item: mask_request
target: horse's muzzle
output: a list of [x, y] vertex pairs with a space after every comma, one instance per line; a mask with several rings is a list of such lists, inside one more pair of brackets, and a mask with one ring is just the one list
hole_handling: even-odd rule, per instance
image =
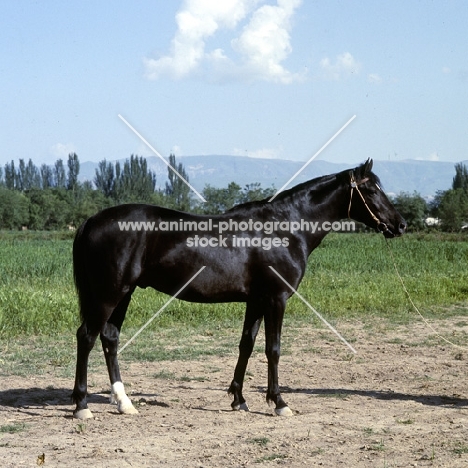
[[388, 225], [384, 223], [380, 223], [377, 228], [378, 231], [383, 233], [383, 235], [387, 238], [399, 237], [405, 233], [407, 226], [406, 222], [403, 219], [398, 225], [397, 229], [391, 230], [388, 226]]

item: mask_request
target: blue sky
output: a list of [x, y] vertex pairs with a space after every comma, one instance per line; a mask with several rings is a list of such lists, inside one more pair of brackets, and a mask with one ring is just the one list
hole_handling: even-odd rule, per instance
[[50, 163], [74, 150], [82, 162], [127, 158], [131, 153], [148, 156], [152, 154], [118, 117], [120, 113], [163, 155], [233, 154], [307, 161], [353, 114], [357, 117], [319, 157], [332, 162], [360, 162], [369, 157], [382, 160], [419, 159], [457, 162], [468, 159], [468, 6], [464, 0], [430, 1], [238, 0], [137, 1], [34, 1], [19, 0], [0, 3], [0, 166], [11, 159], [30, 158], [37, 164]]

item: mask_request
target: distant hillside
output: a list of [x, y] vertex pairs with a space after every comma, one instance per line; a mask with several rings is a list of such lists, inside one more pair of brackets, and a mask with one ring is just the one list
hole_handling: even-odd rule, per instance
[[[287, 160], [250, 158], [244, 156], [211, 155], [207, 156], [192, 156], [178, 157], [176, 162], [181, 162], [189, 175], [190, 183], [198, 190], [202, 190], [206, 184], [216, 187], [226, 187], [228, 183], [233, 181], [243, 186], [249, 183], [259, 182], [264, 188], [273, 186], [278, 189], [294, 174], [303, 166], [303, 162]], [[439, 190], [445, 190], [451, 187], [452, 181], [455, 174], [454, 163], [448, 162], [410, 160], [398, 161], [380, 161], [374, 160], [374, 171], [380, 178], [385, 191], [390, 194], [396, 194], [403, 191], [411, 193], [415, 191], [426, 197], [433, 196]], [[293, 181], [292, 185], [323, 175], [338, 172], [353, 167], [347, 164], [333, 163], [321, 160], [315, 160]], [[157, 156], [147, 158], [149, 168], [157, 174], [157, 187], [164, 187], [167, 179], [167, 167]], [[80, 180], [93, 180], [97, 163], [89, 162], [81, 163], [80, 174]], [[468, 161], [463, 162], [468, 165]]]

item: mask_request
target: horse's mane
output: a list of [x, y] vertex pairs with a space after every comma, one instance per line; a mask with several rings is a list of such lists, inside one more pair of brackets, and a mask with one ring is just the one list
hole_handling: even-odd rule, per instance
[[[291, 188], [284, 190], [275, 197], [275, 200], [280, 200], [286, 198], [291, 195], [304, 189], [310, 190], [313, 189], [317, 189], [316, 185], [321, 183], [325, 178], [329, 179], [336, 175], [324, 175], [299, 184]], [[249, 208], [261, 207], [268, 203], [273, 195], [271, 195], [268, 197], [260, 200], [250, 201], [238, 204], [226, 211], [226, 213], [232, 212], [238, 209]]]
[[[276, 196], [275, 200], [281, 200], [287, 198], [295, 193], [305, 190], [309, 191], [312, 190], [316, 191], [327, 185], [332, 181], [338, 179], [345, 179], [349, 181], [349, 177], [350, 171], [353, 171], [356, 177], [364, 169], [365, 163], [362, 163], [361, 165], [353, 169], [348, 169], [338, 173], [320, 176], [310, 180], [303, 182], [283, 191]], [[259, 207], [268, 203], [270, 197], [259, 200], [246, 202], [244, 203], [238, 204], [226, 211], [226, 213], [238, 210], [238, 209]], [[377, 183], [381, 188], [382, 185], [378, 176], [369, 171], [366, 175], [373, 183]]]

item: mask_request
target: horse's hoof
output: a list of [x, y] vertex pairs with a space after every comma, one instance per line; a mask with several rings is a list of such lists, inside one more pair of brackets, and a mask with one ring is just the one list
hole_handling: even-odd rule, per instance
[[287, 406], [285, 406], [285, 407], [277, 409], [275, 409], [275, 412], [277, 416], [288, 417], [293, 416], [293, 413], [291, 409]]
[[244, 411], [249, 412], [250, 410], [246, 402], [243, 403], [238, 405], [232, 406], [232, 409], [235, 411]]
[[119, 413], [129, 415], [135, 414], [139, 414], [138, 410], [130, 403], [130, 405], [122, 405], [118, 404], [118, 408]]
[[126, 395], [123, 383], [119, 381], [111, 385], [111, 403], [117, 404], [117, 410], [122, 414], [138, 414], [138, 410], [134, 407], [129, 397]]
[[86, 408], [74, 412], [73, 414], [74, 418], [82, 420], [89, 419], [93, 418], [94, 417], [91, 411], [87, 408]]
[[131, 407], [127, 407], [119, 410], [121, 414], [131, 415], [138, 414], [139, 414], [138, 410], [132, 405]]

